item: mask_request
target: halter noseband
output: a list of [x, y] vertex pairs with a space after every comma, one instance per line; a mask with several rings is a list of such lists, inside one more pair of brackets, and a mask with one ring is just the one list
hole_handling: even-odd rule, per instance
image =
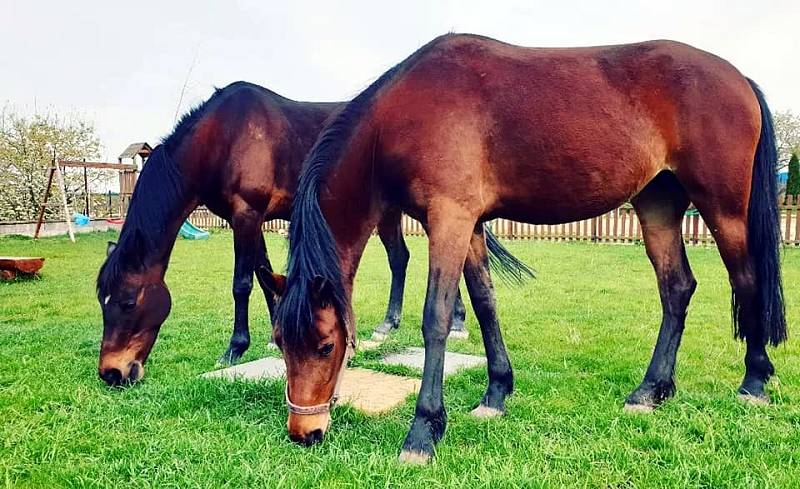
[[288, 382], [287, 382], [285, 390], [285, 399], [289, 413], [299, 415], [314, 415], [327, 413], [331, 410], [338, 400], [338, 397], [336, 391], [328, 402], [311, 406], [302, 406], [292, 403], [289, 397]]
[[333, 394], [327, 402], [310, 406], [302, 406], [295, 404], [290, 400], [288, 380], [285, 389], [285, 399], [289, 413], [297, 415], [315, 415], [328, 413], [334, 407], [338, 400], [339, 396], [339, 389], [345, 371], [350, 359], [354, 354], [353, 349], [348, 341], [347, 350], [338, 374], [336, 383]]

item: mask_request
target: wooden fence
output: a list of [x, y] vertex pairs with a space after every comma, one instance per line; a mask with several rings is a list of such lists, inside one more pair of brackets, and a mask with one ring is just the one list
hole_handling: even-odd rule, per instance
[[[638, 243], [642, 239], [640, 223], [631, 205], [624, 205], [614, 210], [594, 218], [570, 223], [551, 225], [536, 225], [501, 219], [492, 220], [489, 225], [495, 235], [508, 239], [524, 239], [558, 241], [585, 241], [603, 243]], [[781, 233], [784, 244], [790, 246], [800, 246], [800, 199], [790, 197], [788, 202], [780, 207]], [[710, 230], [696, 211], [689, 211], [683, 218], [682, 231], [685, 242], [690, 245], [708, 245], [714, 243]], [[199, 208], [191, 214], [190, 219], [193, 224], [202, 228], [230, 228], [228, 223], [204, 208]], [[404, 214], [402, 221], [403, 230], [406, 235], [425, 235], [424, 230], [419, 222]], [[279, 232], [288, 231], [288, 220], [274, 220], [265, 223], [263, 227], [264, 231]]]

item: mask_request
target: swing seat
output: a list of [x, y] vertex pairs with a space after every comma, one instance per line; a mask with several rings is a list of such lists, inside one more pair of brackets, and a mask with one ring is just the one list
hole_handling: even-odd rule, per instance
[[83, 214], [75, 212], [72, 217], [73, 221], [77, 226], [82, 227], [86, 226], [90, 224], [90, 218], [87, 216]]

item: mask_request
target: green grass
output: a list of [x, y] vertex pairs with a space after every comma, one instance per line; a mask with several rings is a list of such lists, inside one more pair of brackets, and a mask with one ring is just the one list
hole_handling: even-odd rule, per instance
[[[760, 408], [738, 403], [734, 392], [742, 377], [743, 344], [731, 340], [728, 280], [715, 248], [690, 248], [689, 255], [698, 283], [678, 361], [676, 397], [650, 416], [624, 414], [622, 400], [640, 382], [657, 334], [660, 312], [655, 279], [642, 247], [512, 242], [508, 248], [539, 271], [539, 278], [524, 288], [497, 285], [500, 319], [515, 370], [516, 388], [504, 419], [476, 420], [467, 414], [484, 393], [486, 374], [482, 369], [465, 372], [447, 380], [444, 392], [450, 423], [432, 464], [421, 468], [398, 465], [396, 458], [413, 413], [413, 398], [386, 416], [370, 417], [345, 406], [334, 410], [332, 428], [323, 444], [307, 449], [290, 443], [285, 433], [285, 410], [280, 382], [234, 383], [198, 379], [198, 374], [213, 368], [229, 337], [232, 321], [232, 238], [226, 231], [202, 242], [178, 241], [167, 279], [175, 303], [147, 365], [147, 377], [139, 386], [110, 390], [97, 378], [96, 367], [102, 323], [93, 284], [111, 234], [81, 235], [75, 245], [64, 239], [0, 239], [0, 255], [40, 255], [48, 258], [40, 279], [0, 284], [0, 482], [13, 486], [197, 486], [476, 487], [800, 487], [800, 349], [796, 340], [770, 352], [778, 373], [769, 386], [774, 405]], [[372, 239], [362, 263], [354, 295], [360, 337], [365, 338], [383, 315], [390, 277], [381, 246]], [[403, 325], [388, 348], [421, 344], [420, 323], [427, 268], [425, 239], [408, 238], [412, 255]], [[790, 326], [797, 326], [800, 313], [796, 284], [800, 283], [800, 250], [786, 250], [784, 264]], [[244, 360], [265, 356], [268, 333], [264, 302], [255, 292], [251, 301], [253, 345]], [[477, 324], [468, 312], [469, 341], [450, 348], [478, 354], [482, 350]], [[282, 269], [287, 247], [281, 238], [267, 237], [274, 264]], [[377, 357], [362, 353], [357, 362], [371, 367]]]

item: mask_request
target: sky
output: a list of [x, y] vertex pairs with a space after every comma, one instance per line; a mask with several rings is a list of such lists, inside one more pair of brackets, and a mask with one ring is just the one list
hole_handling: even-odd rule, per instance
[[112, 162], [130, 142], [147, 141], [153, 145], [172, 130], [176, 116], [210, 96], [214, 88], [239, 80], [249, 80], [296, 100], [332, 101], [350, 99], [382, 73], [429, 40], [448, 31], [477, 33], [525, 46], [572, 46], [614, 44], [661, 38], [679, 40], [724, 57], [761, 85], [774, 111], [791, 110], [800, 114], [800, 0], [724, 1], [680, 0], [658, 2], [586, 1], [441, 1], [411, 0], [386, 2], [374, 1], [139, 1], [135, 2], [0, 0], [0, 106], [26, 114], [47, 111], [78, 116], [94, 122], [103, 146], [103, 158]]

